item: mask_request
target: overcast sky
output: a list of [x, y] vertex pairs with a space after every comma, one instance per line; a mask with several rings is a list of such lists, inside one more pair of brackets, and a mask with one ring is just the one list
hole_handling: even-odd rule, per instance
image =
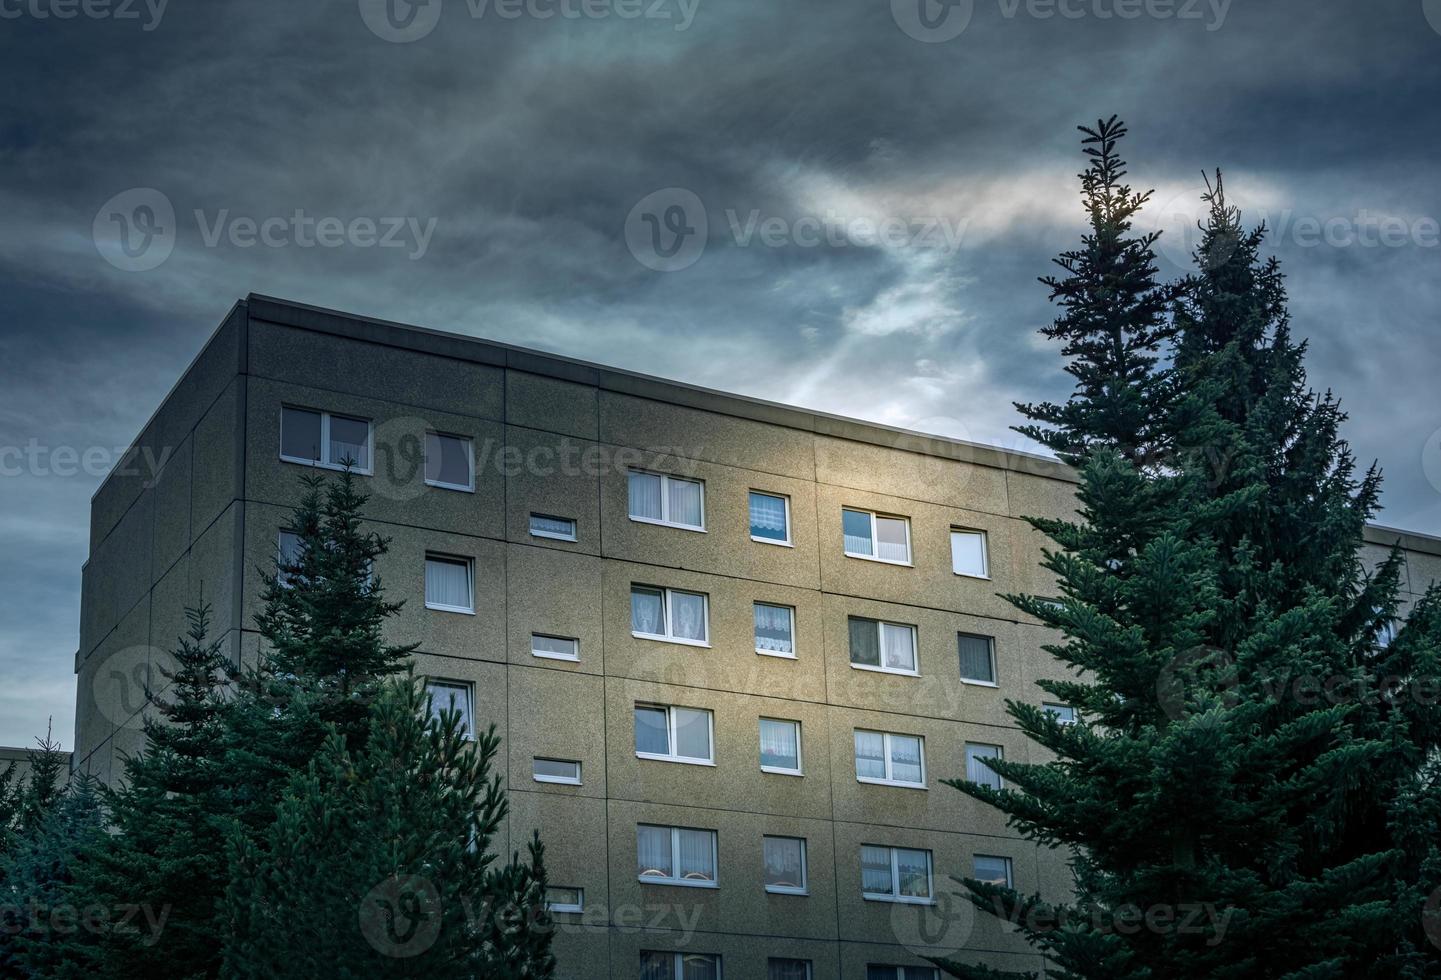
[[[71, 746], [80, 580], [97, 459], [129, 442], [235, 299], [251, 291], [530, 346], [741, 393], [986, 442], [1016, 445], [1013, 402], [1067, 394], [1058, 352], [1035, 332], [1054, 315], [1036, 278], [1079, 235], [1077, 124], [1117, 112], [1132, 128], [1125, 149], [1136, 185], [1158, 189], [1145, 221], [1164, 228], [1163, 272], [1182, 273], [1204, 168], [1224, 167], [1231, 198], [1268, 223], [1288, 274], [1295, 331], [1310, 338], [1313, 383], [1339, 392], [1352, 415], [1348, 433], [1363, 460], [1380, 459], [1387, 473], [1385, 523], [1441, 534], [1441, 355], [1436, 314], [1441, 302], [1441, 0], [1366, 4], [1337, 0], [691, 0], [476, 0], [288, 2], [0, 0], [0, 393], [0, 744], [28, 744], [51, 716], [63, 744]], [[62, 447], [91, 452], [90, 465], [68, 466]]]

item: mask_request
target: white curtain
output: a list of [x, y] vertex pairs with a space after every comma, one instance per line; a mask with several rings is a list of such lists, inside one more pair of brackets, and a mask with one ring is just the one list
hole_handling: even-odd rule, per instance
[[673, 877], [671, 846], [671, 829], [667, 827], [639, 826], [637, 830], [638, 868], [640, 876], [665, 877]]
[[856, 731], [854, 735], [856, 771], [858, 777], [877, 779], [885, 779], [884, 741], [881, 733]]
[[702, 496], [701, 483], [670, 478], [668, 484], [669, 521], [676, 523], [699, 527], [703, 525]]
[[892, 735], [890, 741], [892, 779], [916, 783], [922, 782], [922, 757], [921, 740], [917, 737], [898, 735]]
[[906, 521], [892, 518], [877, 517], [876, 521], [877, 543], [876, 557], [888, 560], [906, 562], [910, 561]]
[[961, 634], [959, 638], [960, 664], [961, 676], [965, 679], [995, 683], [995, 679], [991, 653], [991, 638], [985, 636]]
[[756, 649], [788, 654], [793, 652], [792, 624], [792, 609], [785, 607], [756, 603], [754, 607], [755, 625]]
[[640, 589], [633, 589], [631, 594], [632, 616], [632, 630], [639, 633], [655, 635], [663, 635], [665, 631], [662, 593], [654, 590]]
[[786, 535], [786, 510], [785, 499], [753, 492], [750, 496], [750, 522], [752, 534], [783, 540]]
[[863, 887], [864, 893], [888, 895], [892, 894], [891, 857], [890, 848], [862, 845], [861, 856]]
[[715, 881], [714, 852], [714, 835], [712, 831], [690, 830], [682, 829], [677, 831], [679, 842], [679, 876], [685, 879], [711, 881]]
[[980, 760], [986, 758], [1000, 758], [999, 747], [982, 745], [966, 745], [967, 777], [968, 781], [990, 786], [997, 789], [1001, 787], [1001, 777]]
[[673, 635], [681, 638], [704, 642], [706, 638], [705, 617], [705, 597], [698, 594], [679, 592], [672, 592], [670, 596], [673, 621]]
[[762, 719], [760, 725], [761, 765], [779, 768], [797, 769], [798, 763], [797, 728], [793, 722]]
[[530, 518], [530, 530], [561, 536], [572, 536], [576, 533], [574, 521], [532, 514]]
[[884, 665], [888, 668], [906, 670], [915, 670], [914, 632], [910, 627], [890, 624], [881, 625], [881, 633], [884, 658]]
[[468, 562], [427, 558], [425, 569], [425, 586], [426, 602], [430, 604], [469, 609], [472, 603], [470, 585], [469, 567]]
[[801, 843], [798, 839], [766, 837], [764, 843], [765, 885], [799, 888], [804, 886], [801, 853]]
[[629, 516], [657, 520], [662, 520], [661, 488], [662, 478], [654, 474], [631, 472], [629, 476]]

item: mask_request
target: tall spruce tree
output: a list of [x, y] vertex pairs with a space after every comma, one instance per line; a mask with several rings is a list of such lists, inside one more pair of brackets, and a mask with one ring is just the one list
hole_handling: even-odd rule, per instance
[[[981, 909], [1010, 917], [1051, 963], [1047, 976], [1068, 978], [1420, 977], [1441, 975], [1437, 951], [1425, 938], [1424, 902], [1438, 882], [1438, 711], [1432, 690], [1441, 668], [1441, 596], [1434, 590], [1418, 603], [1393, 643], [1380, 630], [1397, 610], [1397, 555], [1368, 578], [1358, 555], [1380, 491], [1377, 472], [1359, 475], [1338, 430], [1345, 417], [1330, 396], [1316, 396], [1305, 383], [1304, 346], [1291, 341], [1279, 268], [1259, 256], [1265, 229], [1243, 232], [1217, 181], [1196, 262], [1173, 313], [1173, 363], [1125, 373], [1113, 353], [1128, 328], [1100, 293], [1067, 308], [1061, 320], [1087, 326], [1067, 350], [1080, 385], [1067, 414], [1029, 410], [1030, 417], [1054, 427], [1043, 439], [1078, 468], [1080, 513], [1074, 521], [1032, 520], [1053, 542], [1042, 563], [1058, 576], [1061, 600], [1007, 597], [1063, 637], [1045, 648], [1085, 679], [1040, 682], [1046, 692], [1081, 709], [1080, 721], [1065, 726], [1032, 705], [1007, 702], [1019, 728], [1055, 758], [1042, 764], [993, 761], [1004, 790], [956, 779], [952, 786], [1003, 811], [1027, 837], [1071, 853], [1076, 894], [1044, 897], [967, 879], [968, 895]], [[974, 979], [1006, 975], [985, 967], [939, 960], [950, 974]], [[1090, 213], [1103, 212], [1104, 177], [1082, 182]], [[1115, 404], [1150, 406], [1117, 428]]]
[[491, 844], [508, 810], [505, 794], [492, 769], [500, 744], [493, 727], [473, 740], [464, 732], [458, 711], [431, 715], [423, 686], [413, 676], [387, 682], [370, 711], [368, 738], [355, 750], [335, 728], [306, 771], [292, 778], [259, 847], [241, 832], [232, 837], [232, 875], [227, 897], [226, 975], [238, 978], [358, 978], [402, 976], [531, 980], [552, 975], [551, 923], [544, 904], [545, 873], [540, 839], [532, 839], [529, 861], [496, 866]]

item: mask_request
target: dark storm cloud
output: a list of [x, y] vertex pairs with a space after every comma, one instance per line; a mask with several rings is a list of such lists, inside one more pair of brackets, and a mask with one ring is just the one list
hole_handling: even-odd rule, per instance
[[[744, 393], [1012, 446], [1013, 401], [1065, 395], [1057, 352], [1034, 334], [1053, 314], [1036, 279], [1081, 230], [1073, 177], [1082, 164], [1073, 125], [1116, 111], [1130, 123], [1133, 180], [1159, 189], [1146, 220], [1169, 230], [1162, 271], [1183, 272], [1185, 213], [1196, 211], [1203, 169], [1222, 165], [1235, 198], [1269, 223], [1289, 276], [1297, 332], [1311, 337], [1313, 379], [1347, 398], [1357, 453], [1388, 468], [1387, 521], [1441, 533], [1441, 497], [1423, 473], [1421, 451], [1441, 420], [1433, 390], [1439, 247], [1309, 241], [1303, 218], [1360, 228], [1369, 213], [1417, 232], [1441, 211], [1435, 168], [1441, 41], [1416, 1], [1380, 9], [1349, 3], [1158, 0], [975, 0], [964, 32], [940, 44], [907, 36], [889, 2], [529, 1], [518, 8], [445, 0], [429, 34], [411, 43], [388, 43], [367, 27], [360, 3], [168, 3], [151, 31], [137, 20], [36, 17], [49, 0], [0, 0], [0, 47], [10, 82], [0, 94], [0, 273], [5, 279], [0, 446], [117, 447], [134, 434], [234, 299], [250, 290], [553, 350]], [[53, 711], [68, 742], [79, 581], [94, 474], [25, 473], [0, 479], [6, 550], [0, 569], [0, 744], [27, 740]], [[101, 205], [131, 188], [154, 188], [174, 210], [173, 250], [157, 268], [127, 273], [100, 258], [91, 229]], [[652, 272], [629, 249], [649, 231], [631, 213], [641, 199], [670, 187], [696, 195], [709, 229], [703, 252], [680, 272]], [[336, 248], [311, 243], [318, 218], [400, 220], [396, 249], [346, 234]], [[272, 220], [274, 247], [257, 242], [246, 221]]]

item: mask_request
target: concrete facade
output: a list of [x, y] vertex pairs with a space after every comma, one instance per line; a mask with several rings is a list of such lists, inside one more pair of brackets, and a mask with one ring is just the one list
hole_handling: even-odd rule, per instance
[[[204, 598], [233, 658], [254, 658], [260, 577], [310, 467], [280, 459], [282, 406], [368, 419], [374, 448], [367, 517], [392, 543], [377, 569], [390, 597], [406, 600], [389, 633], [396, 642], [420, 642], [419, 672], [472, 686], [476, 723], [497, 725], [512, 813], [496, 847], [517, 849], [537, 827], [546, 841], [552, 884], [584, 889], [584, 911], [558, 914], [561, 975], [637, 977], [643, 951], [715, 954], [731, 979], [766, 976], [770, 957], [810, 960], [813, 978], [865, 978], [867, 965], [922, 966], [918, 953], [960, 949], [1001, 969], [1040, 969], [1040, 962], [1015, 935], [950, 898], [949, 874], [970, 874], [974, 854], [1009, 857], [1018, 887], [1053, 893], [1066, 887], [1065, 860], [1010, 835], [1001, 817], [938, 782], [964, 773], [965, 744], [1002, 745], [1006, 758], [1026, 760], [1034, 750], [1005, 717], [1005, 699], [1043, 701], [1035, 680], [1061, 673], [1041, 647], [1049, 635], [996, 593], [1053, 591], [1039, 563], [1042, 540], [1021, 518], [1070, 511], [1073, 475], [1052, 461], [774, 405], [473, 339], [326, 311], [253, 295], [237, 304], [137, 439], [137, 451], [96, 491], [83, 585], [74, 765], [112, 780], [139, 743], [140, 678], [184, 629], [184, 608]], [[638, 824], [715, 831], [716, 888], [658, 884], [637, 877]], [[636, 754], [635, 705], [673, 705], [712, 712], [712, 765], [659, 761]], [[707, 647], [633, 636], [631, 586], [684, 590], [709, 597]], [[931, 850], [935, 905], [901, 904], [862, 897], [861, 845]], [[704, 531], [634, 521], [628, 511], [628, 471], [635, 469], [704, 481]], [[855, 729], [924, 737], [924, 789], [858, 781]], [[916, 674], [857, 669], [851, 663], [848, 620], [861, 616], [915, 627]], [[842, 507], [908, 518], [911, 562], [891, 565], [843, 553]], [[414, 451], [429, 431], [469, 438], [474, 458], [473, 493], [427, 485]], [[473, 570], [473, 615], [425, 607], [425, 555], [465, 557]], [[762, 836], [806, 840], [807, 895], [771, 894], [762, 888]], [[1441, 540], [1373, 528], [1368, 561], [1399, 539], [1409, 553], [1404, 586], [1413, 597], [1441, 574]], [[803, 776], [760, 771], [759, 719], [799, 721]], [[753, 603], [794, 608], [794, 659], [756, 653]], [[781, 547], [750, 538], [749, 491], [788, 497], [790, 543]], [[994, 637], [996, 685], [961, 682], [957, 634]], [[986, 532], [990, 578], [962, 577], [951, 570], [951, 528]], [[581, 785], [536, 782], [535, 757], [579, 761]], [[531, 653], [532, 633], [577, 639], [579, 660], [543, 659]], [[531, 513], [575, 519], [575, 542], [532, 536]]]

